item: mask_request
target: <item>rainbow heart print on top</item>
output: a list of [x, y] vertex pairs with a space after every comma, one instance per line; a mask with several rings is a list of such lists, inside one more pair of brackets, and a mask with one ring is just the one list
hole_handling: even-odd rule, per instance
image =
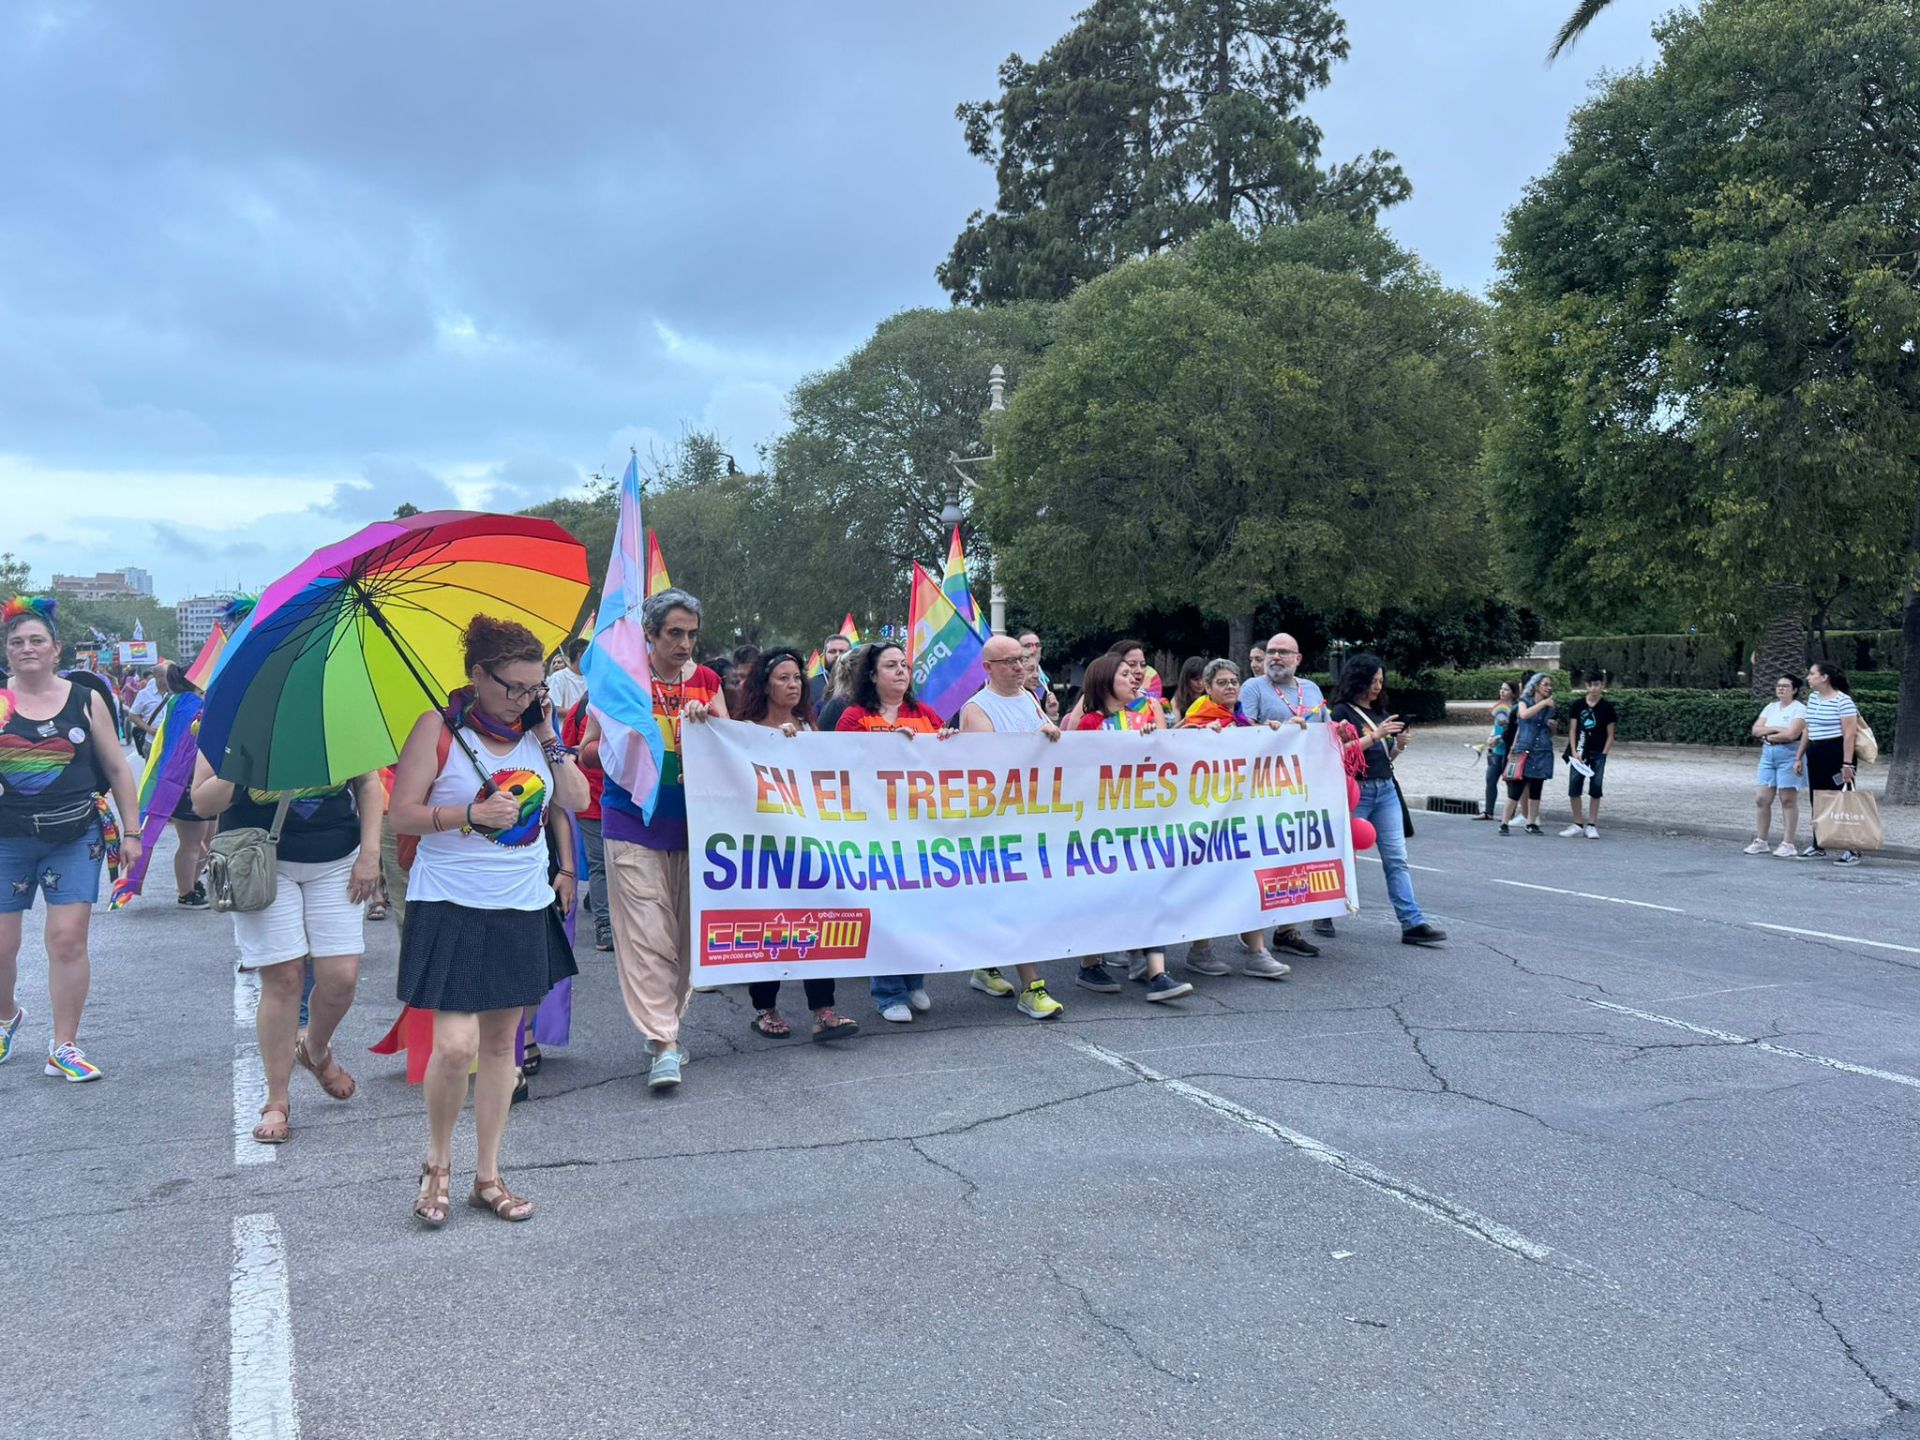
[[486, 834], [486, 838], [504, 847], [523, 847], [534, 843], [540, 835], [544, 809], [546, 785], [540, 774], [522, 768], [497, 771], [492, 778], [493, 788], [517, 798], [520, 808], [519, 817], [513, 825], [503, 830]]
[[63, 735], [37, 740], [10, 733], [0, 733], [0, 783], [9, 791], [30, 796], [40, 794], [60, 776], [76, 756], [75, 745]]

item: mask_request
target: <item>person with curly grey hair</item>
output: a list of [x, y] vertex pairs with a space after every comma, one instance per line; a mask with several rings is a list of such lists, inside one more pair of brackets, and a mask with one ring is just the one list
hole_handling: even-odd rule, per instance
[[[617, 971], [629, 1016], [646, 1039], [650, 1059], [648, 1085], [657, 1092], [678, 1087], [687, 1054], [679, 1039], [681, 1019], [691, 999], [689, 838], [680, 742], [681, 722], [729, 717], [720, 675], [693, 659], [702, 621], [700, 600], [682, 589], [669, 588], [646, 598], [641, 612], [648, 648], [653, 715], [665, 748], [651, 817], [644, 813], [645, 796], [634, 797], [609, 776], [602, 791], [602, 832]], [[590, 765], [599, 763], [600, 727], [596, 719], [588, 727], [582, 753]]]

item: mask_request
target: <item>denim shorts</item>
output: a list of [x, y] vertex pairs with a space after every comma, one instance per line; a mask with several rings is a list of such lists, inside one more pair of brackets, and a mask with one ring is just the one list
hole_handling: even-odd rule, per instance
[[1803, 765], [1803, 773], [1795, 776], [1793, 769], [1797, 745], [1768, 743], [1763, 746], [1757, 773], [1757, 783], [1760, 788], [1808, 790], [1809, 782]]
[[36, 892], [44, 892], [48, 906], [97, 902], [105, 845], [100, 827], [96, 822], [85, 836], [56, 844], [25, 837], [0, 837], [0, 914], [21, 913], [32, 909]]

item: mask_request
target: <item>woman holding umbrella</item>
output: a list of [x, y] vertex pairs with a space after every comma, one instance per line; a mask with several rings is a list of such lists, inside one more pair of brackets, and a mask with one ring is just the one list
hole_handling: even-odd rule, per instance
[[577, 811], [588, 804], [589, 787], [570, 750], [556, 739], [544, 676], [545, 645], [521, 624], [475, 615], [463, 634], [468, 685], [454, 694], [447, 709], [420, 715], [401, 751], [388, 814], [397, 834], [418, 836], [399, 969], [399, 999], [434, 1015], [433, 1048], [425, 1080], [430, 1142], [412, 1214], [425, 1226], [438, 1229], [450, 1215], [451, 1144], [475, 1057], [476, 1178], [467, 1203], [514, 1222], [531, 1218], [533, 1205], [507, 1189], [497, 1163], [515, 1081], [515, 1039], [524, 1011], [577, 969], [560, 921], [577, 878], [564, 868], [550, 885], [542, 820], [549, 803]]

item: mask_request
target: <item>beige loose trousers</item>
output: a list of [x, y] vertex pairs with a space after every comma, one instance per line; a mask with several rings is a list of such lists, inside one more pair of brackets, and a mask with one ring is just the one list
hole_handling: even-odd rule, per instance
[[634, 842], [607, 839], [603, 845], [617, 969], [624, 1000], [632, 1021], [649, 1041], [659, 1045], [677, 1043], [681, 1019], [691, 999], [689, 852], [655, 850]]

